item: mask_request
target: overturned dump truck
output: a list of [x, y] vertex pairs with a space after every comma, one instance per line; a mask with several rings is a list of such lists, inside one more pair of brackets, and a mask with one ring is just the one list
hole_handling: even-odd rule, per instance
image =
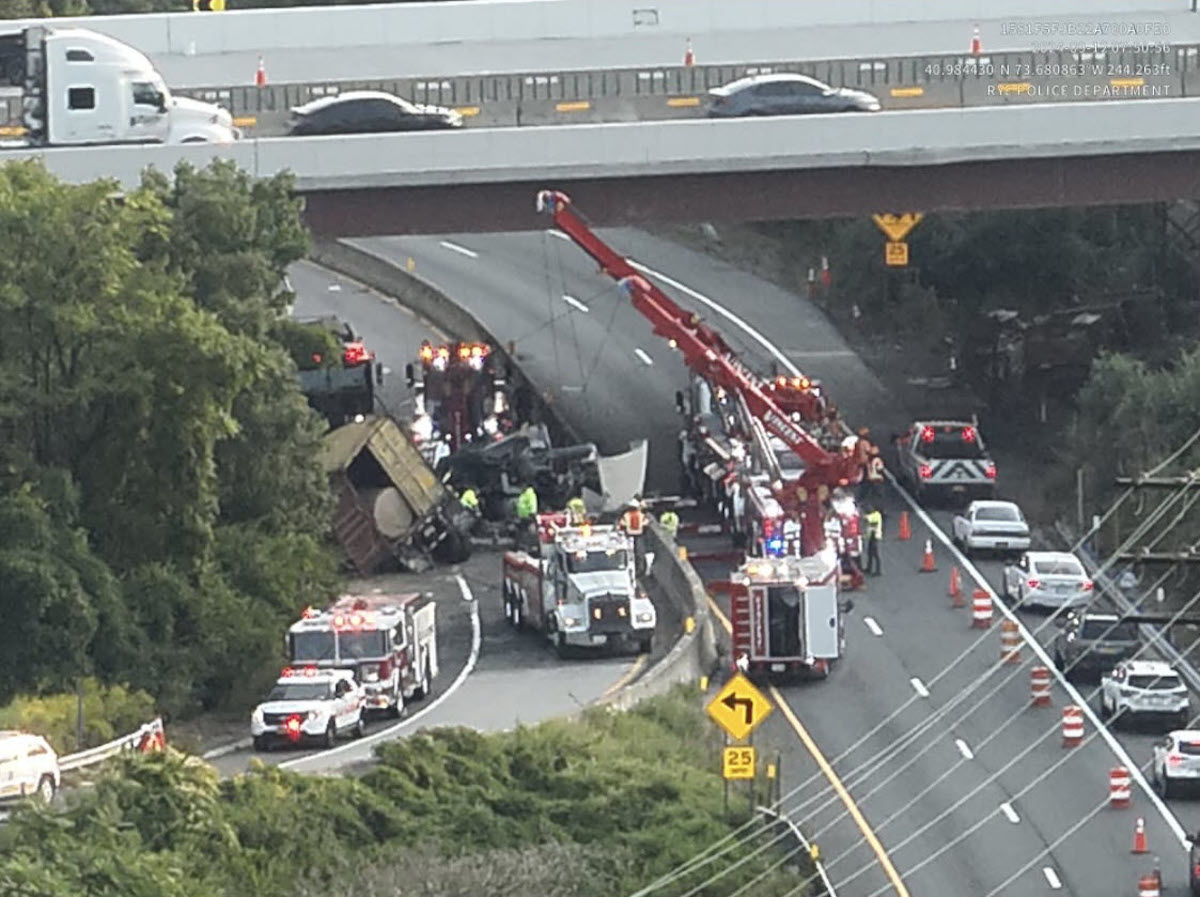
[[486, 520], [501, 521], [512, 516], [513, 503], [526, 484], [533, 485], [544, 508], [563, 508], [571, 498], [582, 497], [591, 513], [603, 513], [622, 509], [643, 490], [648, 450], [646, 440], [631, 444], [628, 452], [603, 458], [593, 443], [554, 448], [545, 425], [525, 425], [519, 432], [486, 445], [469, 446], [440, 461], [436, 469], [439, 478], [461, 492], [468, 488], [474, 489], [479, 497], [481, 514]]
[[471, 545], [467, 534], [471, 521], [469, 513], [435, 475], [403, 430], [390, 418], [368, 414], [327, 434], [323, 440], [321, 459], [338, 502], [333, 529], [353, 568], [362, 575], [369, 575], [398, 563], [411, 570], [427, 569], [433, 561], [453, 564], [468, 559]]

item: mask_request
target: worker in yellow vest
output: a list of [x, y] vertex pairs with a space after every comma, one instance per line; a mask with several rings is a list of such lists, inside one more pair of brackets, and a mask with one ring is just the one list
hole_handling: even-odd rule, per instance
[[572, 526], [581, 526], [588, 522], [586, 505], [581, 497], [574, 497], [567, 502], [566, 508], [568, 524]]
[[668, 509], [660, 516], [660, 523], [672, 540], [676, 539], [680, 520], [676, 512], [672, 509]]
[[876, 506], [868, 506], [865, 519], [867, 540], [866, 547], [866, 575], [881, 576], [881, 564], [879, 552], [879, 545], [883, 537], [883, 516]]

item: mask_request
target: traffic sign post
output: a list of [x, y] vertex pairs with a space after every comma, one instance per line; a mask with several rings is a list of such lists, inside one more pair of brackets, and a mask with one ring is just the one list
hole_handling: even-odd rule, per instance
[[734, 676], [718, 693], [708, 705], [705, 712], [722, 728], [729, 738], [740, 741], [750, 735], [773, 710], [773, 704], [741, 673]]
[[905, 267], [908, 263], [908, 244], [905, 242], [889, 242], [885, 243], [885, 261], [887, 266], [892, 267]]

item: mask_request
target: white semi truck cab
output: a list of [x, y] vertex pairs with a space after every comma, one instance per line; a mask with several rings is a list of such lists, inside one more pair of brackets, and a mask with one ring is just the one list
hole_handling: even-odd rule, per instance
[[[143, 53], [108, 36], [83, 29], [54, 29], [33, 25], [17, 35], [0, 35], [0, 43], [11, 55], [18, 40], [23, 52], [23, 120], [29, 144], [53, 146], [136, 143], [229, 143], [241, 138], [229, 112], [221, 107], [189, 98], [172, 96], [159, 72]], [[17, 57], [9, 56], [7, 66], [15, 69]]]

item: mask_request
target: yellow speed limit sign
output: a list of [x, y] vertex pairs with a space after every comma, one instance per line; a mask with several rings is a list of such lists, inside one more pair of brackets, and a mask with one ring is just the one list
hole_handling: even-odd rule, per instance
[[723, 778], [728, 779], [751, 779], [755, 778], [756, 758], [756, 748], [747, 746], [725, 747], [723, 754]]

